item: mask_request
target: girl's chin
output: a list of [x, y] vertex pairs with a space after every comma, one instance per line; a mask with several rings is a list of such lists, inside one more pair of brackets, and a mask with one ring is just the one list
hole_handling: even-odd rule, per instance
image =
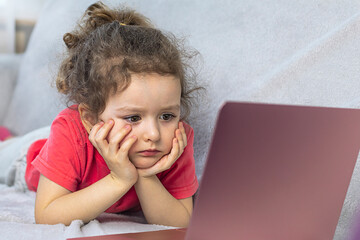
[[150, 168], [156, 164], [158, 160], [154, 161], [145, 160], [142, 160], [138, 161], [133, 161], [134, 166], [139, 169], [145, 169]]

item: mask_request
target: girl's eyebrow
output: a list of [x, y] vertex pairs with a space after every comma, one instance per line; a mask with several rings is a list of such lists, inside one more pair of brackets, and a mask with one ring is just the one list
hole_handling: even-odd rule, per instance
[[[116, 108], [116, 111], [144, 111], [145, 109], [146, 108], [135, 106], [124, 106]], [[169, 105], [161, 108], [161, 110], [172, 110], [176, 111], [180, 110], [180, 105], [178, 104], [174, 104], [176, 105]]]
[[164, 110], [180, 110], [180, 105], [178, 104], [174, 104], [176, 105], [170, 105], [163, 108], [161, 109]]
[[143, 110], [143, 108], [134, 106], [124, 106], [116, 108], [116, 111], [139, 111]]

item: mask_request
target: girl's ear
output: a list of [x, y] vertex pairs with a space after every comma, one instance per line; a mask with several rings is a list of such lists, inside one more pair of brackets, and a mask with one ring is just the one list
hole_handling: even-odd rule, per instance
[[78, 106], [78, 110], [81, 118], [82, 123], [89, 135], [92, 128], [95, 124], [96, 123], [96, 119], [85, 104], [80, 103]]

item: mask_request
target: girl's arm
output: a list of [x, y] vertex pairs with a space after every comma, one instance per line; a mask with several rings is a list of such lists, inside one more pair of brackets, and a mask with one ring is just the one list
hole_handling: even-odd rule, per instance
[[148, 223], [153, 224], [181, 227], [187, 227], [189, 223], [190, 219], [192, 213], [193, 205], [192, 197], [187, 198], [178, 200], [171, 195], [165, 188], [157, 177], [156, 175], [151, 177], [140, 177], [135, 185], [135, 189], [139, 199], [144, 214]]
[[146, 169], [138, 169], [139, 177], [137, 182], [134, 186], [137, 194], [144, 214], [148, 222], [147, 223], [181, 227], [187, 227], [192, 214], [193, 204], [192, 197], [178, 200], [171, 195], [162, 184], [160, 180], [157, 178], [156, 174], [161, 172], [170, 168], [175, 161], [182, 155], [187, 144], [187, 137], [183, 123], [179, 122], [179, 127], [175, 132], [175, 136], [172, 147], [171, 152], [160, 159], [153, 167]]
[[136, 168], [130, 161], [128, 157], [128, 152], [131, 147], [136, 141], [136, 137], [130, 137], [120, 145], [120, 143], [131, 130], [131, 126], [125, 126], [107, 142], [106, 138], [114, 123], [112, 120], [107, 123], [97, 123], [92, 129], [89, 136], [90, 141], [98, 150], [103, 157], [110, 170], [110, 174], [93, 184], [79, 191], [72, 192], [55, 183], [44, 176], [40, 177], [37, 193], [35, 207], [35, 218], [37, 223], [52, 224], [62, 223], [66, 225], [70, 224], [72, 220], [79, 219], [87, 222], [95, 218], [118, 200], [134, 185], [138, 178], [138, 174]]
[[36, 223], [45, 224], [55, 224], [62, 223], [68, 226], [74, 219], [79, 219], [85, 222], [88, 222], [94, 219], [112, 205], [130, 189], [133, 183], [129, 182], [122, 182], [113, 178], [110, 174], [97, 182], [81, 190], [75, 192], [71, 192], [42, 175], [40, 177], [35, 205], [35, 217]]

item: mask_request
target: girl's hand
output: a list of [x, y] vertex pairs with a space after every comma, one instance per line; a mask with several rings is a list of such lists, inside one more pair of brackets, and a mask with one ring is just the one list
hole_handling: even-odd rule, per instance
[[168, 154], [164, 156], [153, 166], [149, 168], [145, 169], [137, 169], [138, 173], [140, 177], [150, 177], [169, 169], [177, 159], [181, 156], [184, 151], [184, 150], [187, 145], [187, 138], [186, 134], [185, 129], [182, 122], [179, 122], [179, 128], [175, 130], [175, 137], [173, 140], [172, 148], [169, 154]]
[[114, 180], [119, 180], [123, 183], [130, 183], [131, 185], [135, 184], [138, 178], [138, 174], [136, 169], [134, 165], [130, 162], [128, 155], [129, 150], [136, 141], [137, 140], [136, 136], [132, 136], [126, 140], [122, 143], [121, 143], [131, 130], [131, 126], [127, 125], [114, 135], [112, 138], [108, 139], [109, 133], [115, 122], [111, 120], [106, 123], [101, 122], [95, 125], [91, 130], [89, 136], [89, 140], [98, 151], [104, 159], [111, 172], [110, 173]]

